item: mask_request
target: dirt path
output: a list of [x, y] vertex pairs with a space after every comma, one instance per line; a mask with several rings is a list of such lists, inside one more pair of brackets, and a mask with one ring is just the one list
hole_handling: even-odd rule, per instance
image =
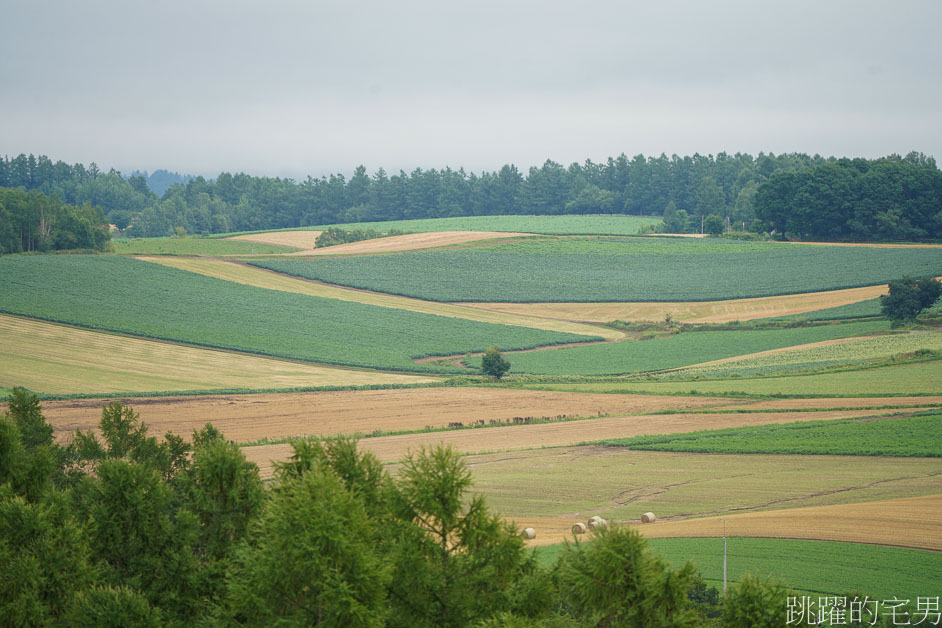
[[[660, 521], [650, 524], [631, 522], [644, 536], [651, 538], [686, 537], [721, 537], [723, 533], [723, 519], [726, 519], [726, 532], [729, 537], [762, 537], [857, 542], [942, 551], [942, 494], [920, 497], [736, 514], [684, 520]], [[541, 518], [516, 518], [519, 527], [535, 527], [538, 537], [528, 543], [532, 546], [556, 544], [573, 539], [569, 528], [577, 521], [572, 518], [545, 517]]]

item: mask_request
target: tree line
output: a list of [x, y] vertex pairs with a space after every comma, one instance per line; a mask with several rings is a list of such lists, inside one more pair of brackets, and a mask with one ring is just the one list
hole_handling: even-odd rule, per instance
[[942, 238], [942, 174], [932, 159], [912, 152], [904, 158], [892, 157], [873, 160], [857, 159], [841, 159], [797, 171], [776, 173], [757, 189], [754, 205], [756, 216], [778, 233], [809, 240], [918, 240]]
[[50, 197], [36, 190], [27, 191], [22, 188], [0, 188], [0, 254], [82, 249], [104, 251], [109, 247], [111, 234], [101, 208], [84, 201], [80, 206], [64, 204], [55, 196]]
[[482, 497], [470, 494], [471, 474], [457, 453], [445, 447], [415, 450], [401, 462], [395, 476], [352, 439], [295, 440], [291, 458], [275, 466], [275, 479], [266, 485], [239, 448], [208, 423], [188, 441], [169, 432], [161, 439], [151, 436], [136, 411], [116, 401], [103, 407], [98, 434], [78, 432], [67, 447], [56, 444], [37, 397], [16, 387], [0, 420], [0, 625], [131, 626], [202, 625], [449, 626], [784, 626], [786, 589], [754, 577], [733, 586], [723, 602], [715, 588], [708, 588], [690, 563], [674, 569], [653, 553], [636, 530], [615, 526], [601, 528], [589, 543], [570, 544], [552, 567], [539, 566], [517, 529], [490, 511]]
[[360, 165], [348, 179], [340, 173], [301, 181], [223, 172], [214, 179], [195, 177], [167, 188], [159, 198], [140, 174], [125, 178], [118, 171], [101, 172], [93, 162], [88, 167], [27, 155], [0, 159], [0, 186], [37, 190], [68, 203], [101, 206], [107, 219], [134, 237], [165, 236], [181, 232], [205, 234], [369, 221], [498, 214], [621, 214], [665, 216], [665, 232], [703, 231], [712, 215], [711, 230], [773, 231], [804, 238], [852, 238], [910, 239], [939, 237], [939, 226], [928, 208], [938, 207], [939, 171], [933, 159], [917, 153], [874, 160], [825, 158], [819, 155], [721, 153], [714, 155], [631, 157], [624, 154], [597, 163], [590, 160], [565, 166], [550, 160], [523, 173], [511, 163], [491, 172], [469, 173], [462, 168], [422, 169], [391, 174], [380, 168], [372, 176]]

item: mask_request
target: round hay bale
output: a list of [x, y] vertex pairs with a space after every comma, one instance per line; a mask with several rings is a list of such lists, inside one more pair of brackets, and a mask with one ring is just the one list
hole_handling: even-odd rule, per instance
[[656, 521], [656, 515], [652, 512], [645, 512], [641, 518], [642, 523], [652, 523]]
[[581, 534], [585, 534], [587, 530], [587, 526], [583, 523], [579, 522], [572, 526], [571, 532], [576, 535]]
[[603, 519], [599, 516], [593, 516], [589, 518], [588, 523], [590, 523], [590, 524], [594, 521], [598, 521]]
[[530, 540], [530, 539], [534, 539], [536, 537], [536, 533], [534, 529], [532, 528], [526, 528], [523, 530], [523, 534], [524, 538]]
[[599, 518], [594, 520], [590, 520], [588, 527], [591, 530], [596, 530], [601, 529], [607, 527], [608, 523], [607, 521], [601, 518]]

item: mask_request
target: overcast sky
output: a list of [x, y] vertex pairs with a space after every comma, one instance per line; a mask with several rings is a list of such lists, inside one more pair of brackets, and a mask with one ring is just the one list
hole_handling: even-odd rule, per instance
[[358, 164], [390, 171], [449, 166], [479, 172], [513, 162], [523, 169], [550, 159], [565, 163], [629, 154], [800, 152], [871, 157], [918, 150], [942, 159], [942, 1], [764, 1], [682, 2], [464, 1], [379, 2], [161, 0], [157, 2], [1, 0], [0, 9], [0, 154], [32, 153], [124, 171], [165, 169], [214, 176], [222, 171], [295, 177], [350, 171]]

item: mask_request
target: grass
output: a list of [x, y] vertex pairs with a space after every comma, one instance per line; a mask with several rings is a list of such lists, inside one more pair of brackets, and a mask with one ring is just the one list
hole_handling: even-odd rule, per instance
[[653, 511], [661, 518], [680, 515], [694, 517], [729, 513], [850, 503], [939, 493], [939, 460], [932, 458], [884, 458], [876, 457], [701, 454], [637, 451], [613, 447], [578, 446], [528, 450], [465, 458], [473, 474], [475, 490], [485, 495], [491, 508], [508, 518], [572, 516], [576, 520], [589, 513], [616, 520], [639, 519], [642, 512]]
[[557, 375], [577, 374], [582, 375], [613, 375], [674, 368], [751, 353], [857, 335], [887, 329], [890, 324], [885, 321], [867, 321], [842, 324], [780, 329], [767, 329], [736, 331], [712, 331], [683, 333], [646, 341], [611, 343], [520, 353], [509, 356], [512, 366], [512, 372]]
[[[637, 235], [642, 226], [658, 224], [661, 218], [615, 215], [572, 215], [550, 216], [518, 215], [498, 215], [388, 221], [349, 223], [305, 227], [301, 230], [323, 230], [333, 227], [349, 230], [354, 229], [370, 229], [381, 231], [396, 229], [413, 233], [445, 231], [494, 231], [565, 235]], [[213, 237], [227, 237], [260, 231], [217, 235]]]
[[693, 432], [685, 434], [657, 435], [601, 441], [603, 445], [623, 447], [636, 450], [708, 453], [844, 455], [859, 456], [942, 457], [942, 413], [928, 415], [863, 421], [859, 419], [801, 422], [797, 423]]
[[294, 362], [122, 336], [27, 319], [0, 315], [0, 362], [5, 366], [0, 372], [0, 386], [20, 386], [49, 395], [128, 393], [136, 391], [159, 392], [204, 390], [355, 386], [428, 382], [429, 378], [395, 374], [323, 367]]
[[150, 255], [154, 254], [169, 255], [239, 255], [262, 254], [281, 254], [301, 250], [291, 247], [251, 242], [223, 240], [214, 238], [188, 237], [181, 238], [173, 237], [160, 237], [158, 238], [137, 238], [133, 239], [117, 238], [112, 240], [116, 253], [126, 255]]
[[[727, 579], [730, 584], [737, 582], [746, 574], [754, 573], [779, 579], [789, 588], [822, 595], [843, 595], [856, 592], [883, 600], [895, 597], [913, 600], [935, 594], [942, 586], [942, 554], [930, 551], [843, 542], [781, 539], [738, 538], [727, 538]], [[670, 538], [647, 540], [650, 548], [677, 569], [688, 561], [694, 562], [708, 585], [722, 591], [723, 573], [723, 538]], [[563, 553], [564, 545], [536, 548], [537, 559], [544, 565], [551, 565]]]
[[576, 302], [705, 301], [792, 294], [881, 284], [904, 275], [942, 274], [942, 250], [812, 246], [715, 240], [675, 240], [652, 238], [601, 238], [531, 241], [480, 248], [309, 260], [263, 260], [255, 264], [297, 276], [357, 288], [444, 302]]
[[252, 287], [119, 256], [15, 256], [0, 259], [0, 310], [8, 313], [141, 336], [325, 364], [370, 367], [409, 371], [455, 370], [413, 363], [412, 358], [483, 350], [492, 345], [506, 349], [582, 340], [587, 337], [524, 328], [489, 324]]
[[873, 364], [884, 364], [890, 360], [904, 360], [924, 358], [938, 358], [942, 352], [942, 332], [894, 334], [849, 340], [845, 342], [801, 348], [777, 353], [744, 358], [718, 364], [695, 366], [670, 373], [663, 374], [659, 379], [694, 378], [759, 377], [795, 372], [806, 372]]
[[542, 388], [565, 391], [630, 394], [635, 393], [658, 394], [702, 394], [720, 396], [726, 395], [812, 397], [844, 397], [932, 395], [942, 394], [942, 360], [868, 369], [807, 375], [754, 378], [687, 381], [648, 382], [637, 380], [633, 381], [570, 383], [543, 383], [523, 384], [528, 388]]

